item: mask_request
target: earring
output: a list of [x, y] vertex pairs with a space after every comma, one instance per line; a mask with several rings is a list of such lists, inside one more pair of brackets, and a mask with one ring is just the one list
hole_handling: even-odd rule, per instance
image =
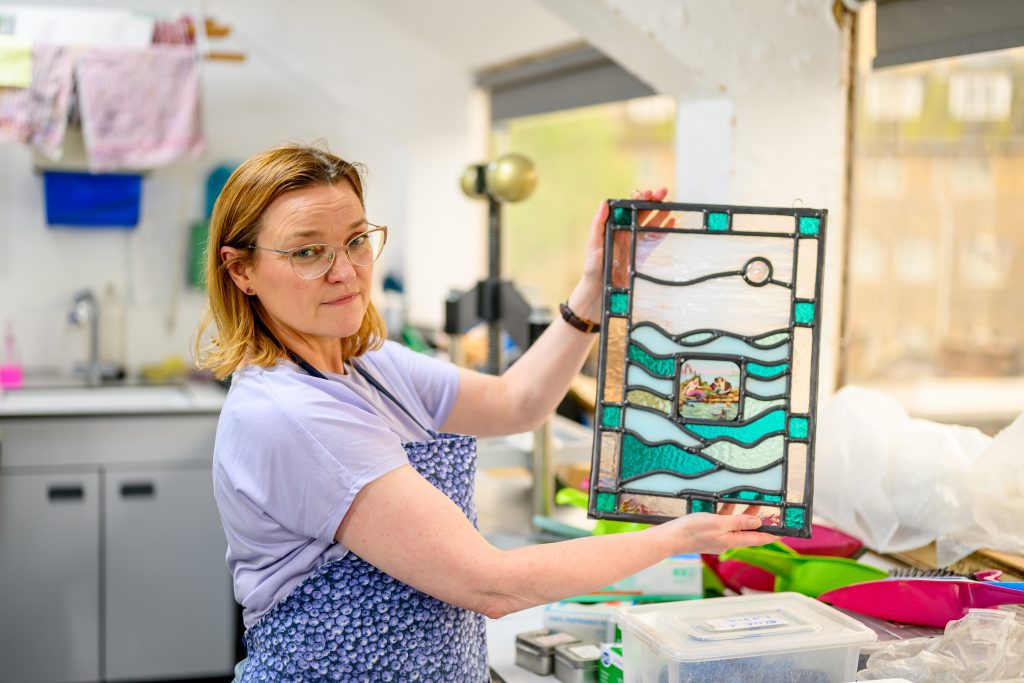
[[250, 287], [246, 287], [245, 294], [251, 296], [255, 294], [254, 290]]

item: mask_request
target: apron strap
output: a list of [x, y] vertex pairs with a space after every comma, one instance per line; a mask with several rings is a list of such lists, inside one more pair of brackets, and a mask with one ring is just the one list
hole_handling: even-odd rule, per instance
[[423, 425], [412, 413], [407, 407], [364, 368], [352, 362], [351, 365], [358, 372], [373, 386], [382, 394], [388, 398], [414, 422], [418, 426], [429, 435], [433, 432]]
[[[429, 435], [432, 435], [432, 431], [426, 427], [407, 409], [405, 405], [388, 390], [375, 378], [366, 370], [359, 365], [356, 365], [354, 361], [350, 361], [351, 366], [364, 377], [370, 385], [390, 400], [416, 424], [421, 429]], [[289, 351], [289, 354], [294, 362], [310, 375], [321, 379], [328, 380], [329, 378], [294, 352]]]

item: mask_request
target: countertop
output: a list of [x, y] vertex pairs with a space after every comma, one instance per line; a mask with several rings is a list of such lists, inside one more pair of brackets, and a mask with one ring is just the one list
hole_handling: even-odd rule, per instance
[[226, 396], [226, 389], [212, 381], [193, 381], [176, 384], [143, 384], [121, 383], [90, 386], [72, 382], [29, 382], [22, 388], [4, 390], [0, 395], [0, 418], [137, 415], [190, 414], [219, 413]]

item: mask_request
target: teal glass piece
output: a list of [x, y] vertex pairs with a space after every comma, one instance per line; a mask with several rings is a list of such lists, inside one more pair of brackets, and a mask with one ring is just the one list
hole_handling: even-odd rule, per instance
[[704, 444], [685, 430], [677, 423], [662, 414], [630, 406], [626, 406], [625, 411], [624, 427], [649, 443], [657, 443], [671, 441], [682, 447], [698, 448]]
[[784, 396], [788, 387], [788, 377], [784, 376], [776, 379], [767, 381], [754, 379], [749, 377], [746, 379], [744, 384], [746, 392], [751, 393], [766, 399], [779, 398]]
[[669, 473], [659, 472], [634, 479], [622, 485], [623, 491], [636, 492], [654, 492], [666, 494], [675, 494], [685, 491], [717, 492], [729, 490], [754, 488], [772, 491], [781, 489], [783, 470], [781, 464], [763, 471], [751, 473], [738, 473], [727, 470], [718, 470], [692, 477], [684, 477]]
[[613, 210], [613, 223], [618, 226], [632, 226], [632, 210], [624, 207], [618, 207]]
[[745, 447], [726, 441], [719, 441], [703, 449], [701, 453], [717, 462], [734, 469], [743, 470], [749, 470], [761, 468], [778, 461], [784, 456], [785, 442], [783, 435], [770, 437], [752, 447]]
[[721, 494], [723, 499], [732, 500], [738, 500], [752, 502], [781, 502], [782, 498], [779, 495], [767, 494], [761, 492], [748, 490], [740, 490]]
[[749, 374], [758, 377], [771, 377], [787, 371], [789, 367], [788, 363], [784, 363], [772, 365], [765, 365], [754, 362], [748, 362], [746, 367]]
[[630, 492], [647, 492], [668, 495], [672, 495], [685, 488], [685, 483], [687, 480], [672, 474], [664, 473], [658, 473], [635, 480], [623, 484], [622, 490]]
[[617, 406], [602, 405], [602, 426], [609, 428], [615, 428], [619, 427], [621, 419], [621, 408]]
[[785, 509], [784, 518], [784, 526], [788, 528], [803, 528], [805, 523], [805, 511], [803, 508], [792, 507]]
[[690, 501], [689, 512], [692, 513], [696, 513], [700, 512], [713, 513], [715, 512], [715, 501], [699, 499], [693, 499]]
[[675, 373], [675, 360], [671, 358], [663, 359], [655, 358], [648, 354], [641, 348], [631, 343], [628, 348], [628, 355], [629, 359], [643, 366], [653, 374], [665, 377], [672, 377]]
[[710, 231], [727, 231], [729, 226], [729, 215], [721, 212], [709, 212], [707, 216], [707, 229]]
[[794, 305], [794, 320], [797, 324], [806, 325], [813, 325], [815, 309], [813, 302], [796, 302]]
[[631, 364], [627, 367], [626, 384], [632, 387], [641, 387], [652, 391], [666, 397], [671, 397], [673, 394], [673, 381], [670, 379], [656, 378], [647, 372], [639, 365]]
[[724, 437], [728, 437], [745, 444], [751, 444], [766, 435], [783, 431], [785, 423], [785, 411], [780, 409], [771, 412], [753, 421], [742, 426], [696, 424], [688, 425], [688, 429], [699, 436], [709, 440]]
[[628, 293], [620, 292], [615, 292], [610, 295], [610, 313], [617, 315], [625, 315], [628, 311], [629, 301], [629, 297]]
[[679, 339], [679, 343], [688, 345], [693, 344], [700, 344], [712, 340], [714, 337], [714, 333], [704, 332], [688, 335]]
[[779, 333], [771, 334], [767, 336], [763, 336], [755, 340], [755, 343], [759, 346], [766, 347], [773, 346], [784, 340], [789, 338], [789, 332], [781, 332]]
[[699, 341], [690, 346], [675, 342], [650, 324], [638, 323], [632, 328], [631, 337], [653, 353], [663, 356], [675, 354], [697, 354], [734, 355], [768, 363], [788, 360], [790, 348], [788, 343], [779, 344], [779, 340], [788, 339], [788, 333], [775, 334], [770, 337], [753, 344], [731, 335], [724, 335], [710, 340], [711, 335], [691, 336]]
[[799, 219], [799, 233], [805, 235], [816, 235], [819, 233], [820, 223], [820, 218], [809, 216], [801, 216]]
[[807, 438], [808, 434], [808, 421], [806, 417], [798, 416], [791, 416], [789, 419], [789, 434], [791, 438], [803, 440]]
[[783, 407], [786, 405], [785, 399], [778, 399], [766, 401], [752, 398], [746, 395], [743, 400], [742, 409], [742, 420], [748, 420], [752, 419], [774, 408]]
[[605, 512], [614, 512], [616, 507], [616, 497], [614, 493], [601, 492], [596, 493], [596, 500], [595, 507], [598, 511]]
[[682, 449], [672, 444], [664, 444], [657, 446], [648, 446], [627, 432], [623, 435], [621, 465], [621, 477], [625, 479], [658, 470], [669, 470], [692, 476], [707, 472], [714, 469], [715, 465], [705, 458]]

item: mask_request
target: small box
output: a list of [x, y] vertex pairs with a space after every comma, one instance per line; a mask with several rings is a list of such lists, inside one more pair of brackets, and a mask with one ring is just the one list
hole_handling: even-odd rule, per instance
[[578, 638], [569, 634], [555, 632], [549, 629], [543, 629], [517, 634], [515, 664], [521, 667], [539, 675], [550, 675], [553, 671], [553, 653], [556, 646], [580, 642]]
[[747, 683], [772, 683], [778, 681], [813, 680], [820, 683], [840, 683], [855, 679], [860, 646], [875, 640], [876, 632], [831, 607], [797, 593], [770, 594], [729, 597], [622, 608], [615, 614], [623, 633], [625, 683], [688, 683], [692, 681], [743, 681]]
[[602, 655], [599, 663], [598, 676], [598, 683], [623, 683], [623, 649], [621, 644], [615, 643], [602, 644]]
[[573, 635], [582, 641], [593, 642], [613, 642], [615, 635], [616, 625], [614, 615], [615, 610], [628, 604], [623, 602], [614, 602], [587, 604], [565, 601], [548, 604], [543, 611], [543, 628]]
[[667, 558], [613, 584], [598, 592], [625, 593], [648, 597], [669, 598], [678, 600], [699, 598], [703, 597], [703, 567], [699, 554], [682, 554]]
[[594, 643], [579, 643], [567, 645], [558, 645], [554, 651], [554, 672], [556, 678], [564, 683], [597, 683], [598, 677], [598, 670], [602, 652], [599, 646]]

